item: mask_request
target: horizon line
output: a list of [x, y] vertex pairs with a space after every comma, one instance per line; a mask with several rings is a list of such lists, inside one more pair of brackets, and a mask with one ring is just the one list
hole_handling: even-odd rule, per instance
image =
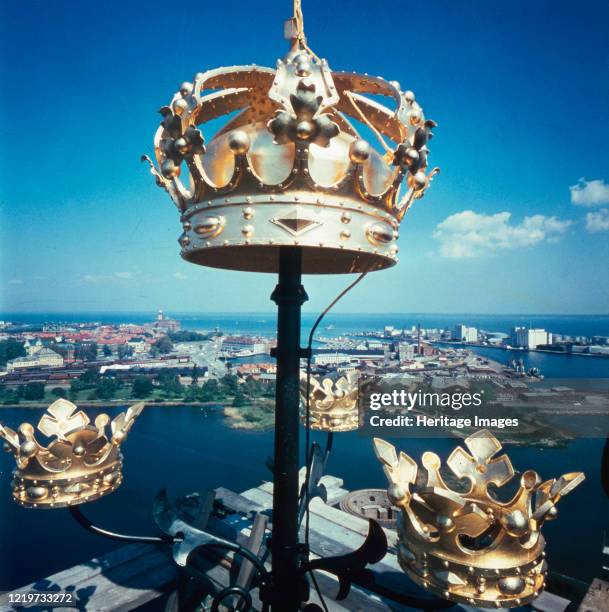
[[[545, 312], [468, 312], [464, 311], [454, 312], [429, 311], [393, 312], [339, 312], [327, 313], [336, 316], [412, 316], [416, 315], [423, 316], [523, 316], [540, 317], [544, 316], [563, 317], [609, 317], [609, 313], [567, 313]], [[46, 315], [51, 316], [82, 315], [134, 315], [155, 314], [160, 309], [148, 309], [144, 310], [106, 310], [34, 311], [24, 311], [0, 312], [0, 318], [7, 318], [11, 316]], [[163, 312], [178, 315], [216, 316], [251, 315], [276, 315], [276, 310], [262, 311], [184, 311], [162, 308]], [[303, 315], [316, 314], [322, 311], [303, 312]]]

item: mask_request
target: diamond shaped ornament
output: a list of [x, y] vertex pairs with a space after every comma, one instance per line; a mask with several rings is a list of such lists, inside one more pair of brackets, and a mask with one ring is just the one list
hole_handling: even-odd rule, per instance
[[300, 206], [295, 206], [291, 208], [281, 211], [278, 216], [271, 219], [271, 222], [285, 230], [293, 236], [299, 236], [316, 227], [322, 225], [316, 214]]

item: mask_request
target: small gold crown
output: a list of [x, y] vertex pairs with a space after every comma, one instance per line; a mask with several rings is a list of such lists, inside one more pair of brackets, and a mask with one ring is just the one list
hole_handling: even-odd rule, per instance
[[[326, 431], [341, 432], [354, 430], [359, 428], [358, 409], [358, 379], [349, 374], [345, 377], [341, 377], [335, 382], [328, 378], [324, 379], [321, 383], [313, 376], [310, 380], [310, 428]], [[301, 398], [304, 405], [306, 401], [307, 388], [306, 377], [303, 373], [301, 377]], [[306, 425], [306, 416], [303, 411], [302, 422]]]
[[[72, 403], [64, 399], [59, 399], [50, 405], [38, 424], [39, 432], [53, 439], [47, 447], [41, 446], [36, 439], [34, 427], [28, 423], [21, 424], [17, 432], [0, 424], [0, 436], [5, 440], [4, 449], [14, 455], [17, 466], [13, 473], [13, 499], [22, 506], [32, 508], [56, 508], [74, 505], [95, 500], [115, 490], [122, 482], [122, 456], [119, 449], [134, 421], [144, 407], [144, 403], [135, 404], [111, 421], [107, 414], [98, 414], [93, 427], [88, 416]], [[107, 437], [105, 429], [110, 424], [111, 437]]]
[[[161, 112], [163, 119], [154, 139], [157, 166], [145, 155], [158, 185], [166, 190], [180, 211], [183, 233], [179, 239], [184, 260], [207, 266], [248, 271], [277, 272], [279, 247], [296, 245], [303, 249], [303, 273], [348, 273], [382, 269], [396, 264], [399, 223], [413, 201], [422, 197], [437, 169], [428, 169], [428, 143], [436, 123], [426, 118], [412, 91], [403, 91], [397, 82], [362, 74], [331, 71], [325, 59], [318, 59], [294, 37], [291, 50], [275, 69], [248, 65], [220, 68], [196, 74], [192, 82], [185, 82]], [[198, 126], [234, 112], [238, 112], [206, 143]], [[380, 155], [362, 137], [352, 119], [365, 124], [363, 129], [378, 137], [387, 153]], [[380, 96], [392, 101], [387, 106], [378, 101]]]
[[508, 608], [526, 604], [539, 595], [544, 586], [547, 569], [545, 558], [545, 541], [540, 532], [543, 523], [557, 516], [556, 503], [585, 479], [584, 473], [576, 472], [543, 482], [535, 471], [527, 470], [521, 476], [519, 489], [509, 502], [499, 501], [489, 487], [501, 487], [509, 482], [515, 473], [507, 455], [496, 456], [503, 446], [488, 430], [481, 430], [464, 440], [469, 452], [460, 447], [453, 450], [446, 463], [456, 478], [469, 480], [469, 491], [461, 494], [448, 487], [440, 474], [441, 460], [435, 453], [425, 452], [421, 458], [425, 473], [417, 474], [417, 463], [402, 451], [398, 457], [394, 446], [382, 439], [374, 439], [375, 452], [390, 483], [388, 494], [391, 501], [401, 509], [398, 525], [399, 544], [398, 557], [401, 567], [415, 583], [451, 601], [482, 607]]

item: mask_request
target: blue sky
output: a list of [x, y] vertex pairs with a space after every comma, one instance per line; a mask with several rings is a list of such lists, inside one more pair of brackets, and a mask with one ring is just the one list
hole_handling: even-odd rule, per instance
[[[427, 115], [438, 121], [430, 161], [443, 169], [422, 201], [418, 201], [405, 218], [400, 231], [400, 264], [390, 270], [372, 274], [336, 308], [346, 312], [605, 313], [609, 312], [609, 5], [605, 0], [504, 2], [441, 0], [423, 2], [304, 0], [305, 24], [310, 45], [337, 70], [357, 70], [394, 79], [415, 92]], [[159, 107], [169, 102], [178, 85], [198, 71], [222, 65], [254, 63], [271, 66], [286, 52], [281, 23], [291, 15], [291, 1], [176, 4], [78, 0], [3, 0], [0, 4], [0, 224], [0, 312], [153, 310], [162, 305], [167, 311], [270, 311], [274, 276], [213, 270], [188, 264], [178, 257], [179, 216], [165, 193], [157, 187], [138, 157], [151, 152]], [[310, 311], [320, 310], [349, 281], [349, 277], [306, 277]]]

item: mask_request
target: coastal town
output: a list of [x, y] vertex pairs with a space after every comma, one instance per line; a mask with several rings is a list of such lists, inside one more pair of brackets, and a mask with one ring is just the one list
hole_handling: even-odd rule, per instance
[[[226, 334], [219, 328], [203, 331], [184, 330], [179, 321], [160, 310], [149, 322], [141, 324], [123, 323], [118, 324], [73, 322], [36, 324], [0, 322], [0, 406], [42, 406], [59, 397], [66, 397], [82, 405], [108, 405], [125, 403], [133, 399], [172, 405], [189, 404], [222, 408], [234, 427], [253, 428], [272, 427], [276, 364], [271, 355], [275, 342], [272, 336]], [[535, 384], [544, 379], [544, 373], [535, 367], [527, 368], [516, 351], [542, 351], [570, 355], [609, 357], [609, 338], [601, 336], [585, 337], [554, 334], [543, 329], [515, 327], [511, 334], [480, 330], [460, 324], [450, 328], [423, 328], [418, 324], [403, 330], [389, 325], [381, 329], [335, 334], [332, 325], [328, 325], [313, 344], [312, 369], [314, 375], [334, 377], [359, 374], [400, 380], [402, 384], [422, 384], [434, 391], [447, 391], [483, 385], [492, 389], [495, 397], [530, 401], [563, 399], [568, 387], [538, 388]], [[493, 358], [476, 353], [478, 347], [505, 349], [492, 352]]]

